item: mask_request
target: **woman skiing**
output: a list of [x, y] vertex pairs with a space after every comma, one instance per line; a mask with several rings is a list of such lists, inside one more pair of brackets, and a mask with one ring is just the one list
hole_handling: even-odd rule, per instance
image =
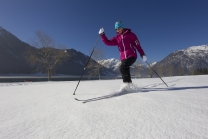
[[120, 68], [120, 72], [122, 76], [123, 82], [124, 83], [128, 85], [133, 83], [132, 82], [130, 72], [130, 66], [135, 62], [137, 58], [137, 54], [136, 49], [140, 54], [140, 55], [144, 62], [147, 60], [147, 59], [138, 39], [136, 35], [132, 32], [131, 33], [131, 29], [124, 28], [123, 22], [119, 21], [115, 23], [115, 27], [117, 34], [116, 36], [109, 40], [106, 36], [104, 32], [104, 28], [102, 28], [99, 30], [99, 34], [100, 34], [103, 41], [106, 45], [111, 46], [118, 46], [118, 48], [120, 52], [120, 57], [121, 63]]

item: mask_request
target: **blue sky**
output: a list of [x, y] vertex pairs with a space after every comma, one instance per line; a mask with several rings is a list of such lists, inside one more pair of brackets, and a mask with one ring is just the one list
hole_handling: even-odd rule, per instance
[[[208, 0], [0, 0], [0, 26], [4, 28], [16, 36], [21, 40], [25, 42], [28, 42], [35, 37], [35, 31], [39, 30], [46, 33], [59, 43], [88, 55], [90, 54], [98, 36], [98, 32], [101, 27], [104, 27], [106, 35], [110, 39], [116, 35], [114, 24], [116, 21], [121, 20], [126, 28], [130, 28], [137, 36], [147, 56], [149, 62], [159, 61], [161, 60], [174, 51], [187, 48], [187, 47], [208, 44]], [[119, 59], [119, 53], [117, 47], [106, 47], [100, 39], [97, 46], [104, 49], [106, 54], [106, 58], [115, 58]]]

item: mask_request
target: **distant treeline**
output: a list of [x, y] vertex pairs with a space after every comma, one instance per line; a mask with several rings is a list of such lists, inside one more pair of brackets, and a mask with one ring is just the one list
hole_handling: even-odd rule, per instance
[[208, 74], [208, 68], [199, 68], [192, 70], [191, 75], [201, 75]]

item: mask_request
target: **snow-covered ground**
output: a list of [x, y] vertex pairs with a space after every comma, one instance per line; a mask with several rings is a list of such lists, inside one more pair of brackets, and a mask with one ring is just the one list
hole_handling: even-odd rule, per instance
[[[162, 79], [169, 85], [168, 89], [159, 78], [133, 79], [133, 82], [143, 89], [128, 93], [118, 93], [122, 80], [83, 81], [80, 84], [74, 97], [73, 93], [78, 81], [58, 82], [44, 82], [0, 83], [0, 138], [3, 139], [90, 139], [208, 139], [208, 76], [187, 76], [181, 77], [167, 77]], [[75, 98], [77, 98], [84, 101], [76, 101]]]

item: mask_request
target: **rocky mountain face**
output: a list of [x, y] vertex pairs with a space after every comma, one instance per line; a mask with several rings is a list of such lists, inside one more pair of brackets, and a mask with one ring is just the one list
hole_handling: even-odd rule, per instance
[[[31, 74], [35, 72], [33, 71], [36, 71], [37, 66], [31, 66], [26, 57], [25, 54], [29, 48], [35, 49], [39, 49], [34, 47], [33, 47], [26, 43], [21, 41], [15, 36], [6, 30], [1, 27], [0, 28], [0, 74]], [[89, 57], [84, 54], [73, 49], [68, 49], [67, 52], [70, 56], [70, 58], [66, 61], [60, 65], [57, 66], [53, 72], [55, 74], [77, 75], [81, 75], [82, 72]], [[102, 76], [115, 75], [115, 72], [105, 67], [101, 67], [101, 74]], [[86, 74], [91, 69], [87, 69], [85, 73]], [[97, 62], [93, 60], [92, 60], [95, 64]], [[42, 73], [45, 71], [41, 71]]]
[[203, 68], [208, 68], [208, 45], [203, 45], [199, 46], [193, 46], [183, 50], [179, 50], [172, 53], [166, 57], [161, 61], [154, 65], [154, 68], [158, 69], [158, 71], [162, 71], [161, 74], [166, 75], [175, 75], [188, 74], [192, 69]]
[[12, 34], [1, 27], [0, 28], [0, 67], [0, 74], [24, 74], [22, 73], [28, 74], [35, 69], [33, 68], [35, 67], [30, 66], [25, 57], [24, 52], [31, 46], [23, 42], [16, 37]]
[[[76, 49], [67, 49], [68, 54], [69, 52], [70, 57], [71, 58], [62, 64], [58, 66], [57, 65], [56, 72], [57, 73], [61, 74], [74, 75], [81, 75], [86, 64], [88, 59], [89, 59], [89, 56], [86, 55], [80, 52], [75, 50]], [[110, 69], [107, 68], [103, 66], [102, 65], [100, 69], [101, 71], [101, 75], [104, 76], [114, 76], [115, 74], [115, 72]], [[85, 72], [85, 75], [87, 75], [87, 74], [90, 69], [87, 68]], [[97, 62], [91, 59], [93, 63], [93, 64], [97, 64]]]

